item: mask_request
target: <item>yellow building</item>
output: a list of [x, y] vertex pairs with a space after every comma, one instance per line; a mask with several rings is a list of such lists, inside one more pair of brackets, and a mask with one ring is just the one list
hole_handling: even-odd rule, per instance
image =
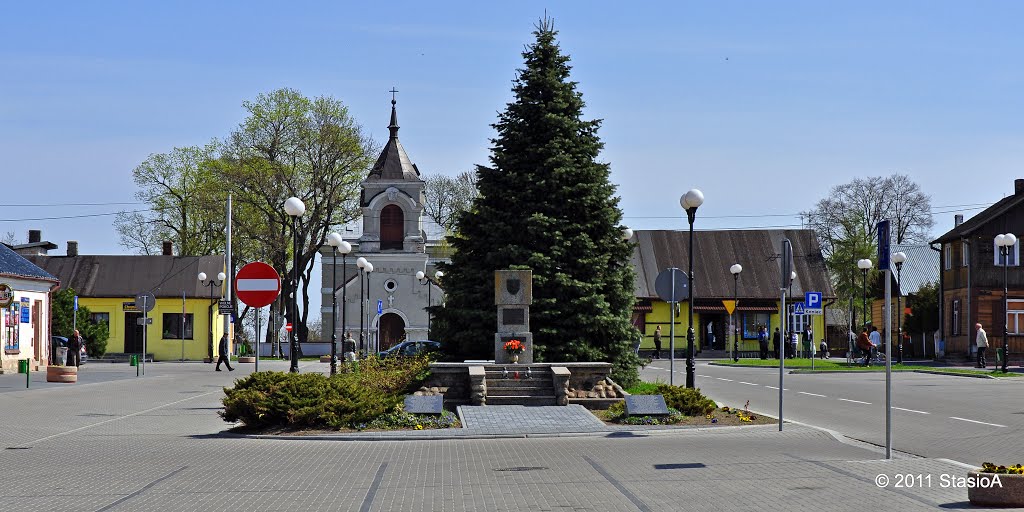
[[[821, 292], [825, 308], [829, 307], [835, 296], [816, 238], [812, 230], [730, 230], [726, 231], [698, 231], [694, 233], [694, 315], [695, 350], [702, 357], [727, 357], [737, 345], [740, 357], [759, 357], [757, 334], [759, 326], [767, 327], [771, 346], [772, 334], [779, 325], [782, 278], [778, 254], [784, 237], [791, 240], [794, 255], [793, 268], [797, 275], [787, 287], [786, 316], [787, 330], [803, 333], [810, 326], [813, 340], [818, 344], [825, 336], [824, 315], [805, 315], [794, 311], [805, 299], [805, 292]], [[669, 305], [657, 296], [655, 281], [661, 271], [673, 267], [680, 269], [684, 277], [688, 266], [689, 232], [664, 230], [646, 231], [634, 231], [635, 248], [632, 260], [636, 273], [635, 287], [636, 303], [632, 322], [644, 335], [639, 349], [643, 355], [654, 355], [654, 331], [661, 326], [662, 358], [668, 355], [671, 328], [675, 328], [675, 351], [677, 357], [686, 357], [689, 303], [683, 299], [673, 316]], [[737, 300], [733, 315], [727, 312], [725, 301]], [[738, 263], [743, 268], [735, 277], [729, 268]], [[805, 337], [801, 334], [798, 349], [803, 350]]]
[[[174, 256], [169, 254], [148, 256], [78, 255], [77, 242], [68, 242], [69, 247], [67, 256], [34, 255], [25, 258], [60, 279], [61, 287], [74, 289], [79, 298], [79, 305], [90, 310], [93, 321], [107, 323], [110, 334], [107, 344], [106, 354], [137, 354], [143, 352], [143, 340], [145, 335], [146, 353], [156, 360], [203, 360], [217, 357], [218, 341], [224, 331], [224, 318], [218, 312], [218, 301], [231, 284], [230, 279], [220, 282], [214, 278], [224, 270], [224, 258], [220, 256]], [[145, 315], [151, 321], [145, 327], [141, 324], [144, 314], [135, 306], [135, 296], [147, 292], [152, 293], [156, 299], [154, 308]], [[204, 284], [197, 279], [201, 272], [213, 277]]]

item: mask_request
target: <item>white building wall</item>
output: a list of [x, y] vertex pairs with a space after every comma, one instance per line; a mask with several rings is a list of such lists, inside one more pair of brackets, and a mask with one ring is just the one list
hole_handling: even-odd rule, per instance
[[[51, 331], [50, 318], [50, 283], [40, 281], [0, 277], [0, 283], [9, 285], [14, 293], [13, 302], [0, 317], [0, 340], [4, 349], [0, 353], [0, 368], [4, 373], [17, 371], [18, 359], [29, 359], [33, 370], [48, 363]], [[29, 307], [28, 322], [23, 323], [20, 308]], [[12, 351], [12, 326], [17, 335], [17, 349]], [[15, 302], [18, 306], [14, 307]]]

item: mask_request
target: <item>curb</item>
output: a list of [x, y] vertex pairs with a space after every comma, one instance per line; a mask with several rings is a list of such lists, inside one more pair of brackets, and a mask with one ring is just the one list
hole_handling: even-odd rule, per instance
[[[936, 370], [910, 369], [892, 369], [891, 372], [908, 373], [917, 373], [947, 376], [976, 378], [987, 379], [998, 379], [990, 375], [947, 372]], [[797, 368], [788, 370], [787, 374], [828, 374], [832, 373], [843, 374], [876, 373], [883, 373], [885, 370], [883, 366], [875, 370], [812, 370], [809, 368]], [[773, 366], [734, 364], [727, 364], [711, 362], [707, 365], [722, 367], [760, 368], [777, 370], [779, 367]]]

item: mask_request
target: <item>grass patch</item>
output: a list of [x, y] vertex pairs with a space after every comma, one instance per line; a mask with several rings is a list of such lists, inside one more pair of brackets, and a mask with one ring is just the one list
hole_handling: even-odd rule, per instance
[[[892, 370], [905, 371], [923, 370], [943, 373], [977, 375], [986, 375], [994, 377], [1020, 377], [1024, 375], [1014, 372], [1005, 373], [999, 370], [955, 368], [936, 366], [900, 364], [895, 363], [891, 365]], [[814, 370], [831, 371], [847, 371], [856, 372], [885, 370], [885, 363], [873, 363], [868, 368], [857, 362], [848, 365], [844, 359], [840, 361], [814, 359]], [[744, 367], [749, 366], [778, 368], [780, 362], [776, 359], [763, 360], [759, 359], [741, 359], [738, 364], [729, 359], [715, 361], [715, 363], [724, 366], [739, 366]], [[811, 369], [811, 358], [795, 358], [785, 360], [785, 368], [790, 369]]]

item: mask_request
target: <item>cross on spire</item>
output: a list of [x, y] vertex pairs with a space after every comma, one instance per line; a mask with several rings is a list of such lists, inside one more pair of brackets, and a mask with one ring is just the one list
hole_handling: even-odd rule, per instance
[[396, 93], [399, 92], [394, 86], [392, 89], [393, 90], [388, 91], [388, 92], [392, 93], [392, 103], [394, 104], [396, 103], [395, 96]]

